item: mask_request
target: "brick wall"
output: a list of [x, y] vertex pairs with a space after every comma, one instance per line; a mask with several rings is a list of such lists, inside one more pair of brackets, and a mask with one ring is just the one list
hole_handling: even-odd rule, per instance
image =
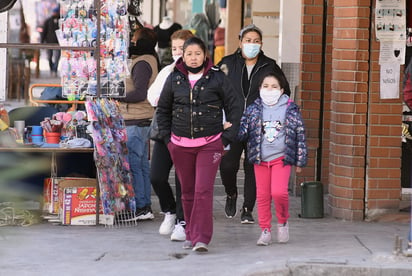
[[[378, 213], [394, 210], [399, 207], [400, 193], [400, 184], [401, 148], [400, 131], [402, 107], [401, 99], [391, 100], [382, 100], [379, 96], [379, 42], [376, 42], [371, 24], [373, 0], [340, 0], [328, 1], [327, 41], [324, 86], [324, 102], [321, 107], [320, 79], [321, 75], [321, 48], [322, 23], [323, 1], [311, 0], [304, 0], [303, 11], [303, 23], [301, 79], [301, 104], [307, 129], [308, 144], [311, 149], [309, 165], [300, 179], [305, 180], [316, 177], [316, 149], [322, 145], [322, 164], [321, 180], [329, 194], [328, 203], [332, 216], [352, 220], [360, 220], [371, 217]], [[319, 141], [320, 109], [323, 108], [323, 120], [322, 141]]]

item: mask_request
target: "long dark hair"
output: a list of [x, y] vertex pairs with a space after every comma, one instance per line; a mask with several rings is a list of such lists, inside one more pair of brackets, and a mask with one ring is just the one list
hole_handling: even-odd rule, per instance
[[261, 76], [259, 84], [259, 86], [260, 88], [265, 78], [269, 77], [273, 77], [273, 78], [277, 79], [281, 89], [282, 87], [284, 90], [284, 94], [290, 96], [290, 94], [288, 90], [287, 92], [286, 85], [287, 87], [287, 82], [286, 78], [282, 75], [274, 71], [270, 71], [265, 74]]

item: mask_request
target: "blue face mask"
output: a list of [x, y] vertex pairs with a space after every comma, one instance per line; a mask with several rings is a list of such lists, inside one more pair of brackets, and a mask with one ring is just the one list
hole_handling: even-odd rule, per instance
[[243, 54], [248, 58], [254, 58], [259, 54], [261, 46], [261, 44], [249, 43], [244, 43], [242, 49]]

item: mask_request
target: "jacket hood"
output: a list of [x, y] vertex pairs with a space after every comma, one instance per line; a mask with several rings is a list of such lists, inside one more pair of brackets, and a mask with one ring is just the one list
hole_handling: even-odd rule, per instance
[[[184, 75], [188, 76], [189, 73], [188, 72], [184, 66], [184, 63], [182, 57], [181, 57], [176, 61], [175, 68], [178, 70], [184, 74]], [[204, 67], [203, 76], [205, 76], [209, 70], [213, 67], [213, 64], [211, 60], [207, 57], [204, 63]]]
[[280, 97], [277, 104], [280, 105], [278, 106], [284, 105], [289, 103], [289, 96], [287, 94], [283, 93]]

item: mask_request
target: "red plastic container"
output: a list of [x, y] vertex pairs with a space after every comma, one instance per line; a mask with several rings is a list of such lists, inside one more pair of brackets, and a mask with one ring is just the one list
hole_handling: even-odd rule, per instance
[[61, 134], [60, 132], [56, 133], [58, 132], [45, 132], [45, 135], [46, 143], [53, 144], [58, 144], [60, 142], [60, 138]]

